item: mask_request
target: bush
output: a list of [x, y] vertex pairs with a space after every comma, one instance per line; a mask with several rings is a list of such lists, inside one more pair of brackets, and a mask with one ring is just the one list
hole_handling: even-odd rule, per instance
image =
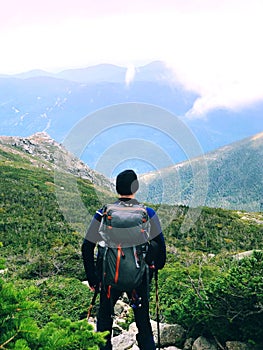
[[205, 265], [203, 261], [202, 266], [194, 264], [188, 267], [182, 267], [179, 263], [171, 267], [164, 269], [160, 274], [160, 284], [162, 287], [159, 292], [160, 296], [160, 302], [162, 309], [162, 314], [165, 320], [171, 323], [179, 323], [187, 329], [189, 335], [196, 336], [202, 335], [216, 337], [220, 342], [224, 342], [228, 340], [236, 340], [260, 344], [263, 338], [263, 253], [259, 252], [254, 252], [253, 256], [244, 259], [240, 261], [234, 261], [227, 271], [220, 271], [216, 267]]
[[228, 274], [218, 278], [215, 282], [211, 283], [207, 289], [206, 294], [211, 306], [211, 312], [207, 314], [207, 324], [210, 324], [211, 333], [218, 335], [222, 340], [231, 340], [252, 341], [258, 344], [263, 338], [263, 254], [260, 252], [254, 252], [253, 256], [249, 258], [245, 258], [237, 263], [230, 269]]
[[73, 321], [63, 316], [51, 315], [49, 320], [45, 325], [41, 327], [34, 317], [39, 309], [43, 311], [46, 305], [41, 309], [41, 303], [33, 300], [37, 297], [39, 290], [35, 287], [28, 287], [18, 288], [12, 283], [6, 282], [2, 277], [0, 280], [0, 297], [1, 301], [0, 308], [0, 326], [1, 330], [0, 337], [0, 348], [6, 349], [27, 350], [63, 350], [86, 349], [96, 350], [105, 343], [104, 338], [107, 332], [101, 333], [95, 333], [92, 326], [85, 320], [81, 320]]
[[41, 325], [42, 324], [48, 322], [52, 313], [55, 313], [71, 320], [80, 320], [86, 318], [88, 310], [93, 294], [88, 287], [84, 285], [76, 278], [68, 278], [57, 276], [46, 279], [38, 284], [39, 295], [37, 298], [41, 304], [41, 309], [36, 310], [35, 317]]

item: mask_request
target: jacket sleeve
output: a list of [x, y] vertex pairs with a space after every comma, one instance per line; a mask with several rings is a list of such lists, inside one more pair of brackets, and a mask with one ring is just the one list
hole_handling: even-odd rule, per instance
[[162, 269], [164, 266], [166, 262], [166, 246], [164, 237], [158, 216], [155, 211], [151, 208], [147, 208], [150, 219], [151, 226], [150, 233], [150, 241], [149, 254], [148, 259], [153, 261], [154, 264], [157, 269]]
[[97, 276], [97, 274], [94, 255], [94, 251], [99, 238], [98, 232], [101, 219], [101, 216], [98, 211], [93, 218], [87, 232], [82, 244], [81, 250], [82, 254], [83, 263], [86, 275], [88, 282], [91, 287], [95, 287], [99, 281], [99, 276]]
[[95, 244], [85, 239], [84, 240], [82, 246], [82, 255], [84, 267], [87, 279], [90, 286], [91, 287], [95, 287], [98, 281], [98, 279], [96, 273], [94, 257], [94, 252]]

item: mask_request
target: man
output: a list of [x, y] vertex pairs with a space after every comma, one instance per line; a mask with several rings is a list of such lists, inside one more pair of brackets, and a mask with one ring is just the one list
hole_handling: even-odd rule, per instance
[[[141, 283], [136, 289], [136, 296], [140, 304], [133, 308], [136, 325], [138, 329], [138, 333], [136, 337], [140, 350], [152, 350], [156, 349], [153, 337], [149, 313], [149, 285], [152, 275], [148, 278], [146, 272]], [[97, 242], [101, 241], [101, 237], [98, 233], [103, 214], [101, 209], [96, 212], [87, 232], [82, 247], [82, 253], [84, 266], [88, 282], [91, 290], [94, 291], [101, 283], [102, 279], [101, 266], [102, 257], [98, 255], [96, 267], [94, 259], [94, 250]], [[164, 238], [158, 217], [154, 210], [150, 207], [146, 207], [147, 212], [150, 219], [150, 243], [145, 260], [149, 266], [159, 269], [163, 269], [166, 259], [166, 250]], [[111, 298], [108, 297], [106, 288], [101, 288], [100, 295], [100, 304], [97, 319], [97, 331], [104, 331], [108, 330], [110, 334], [107, 339], [107, 344], [100, 350], [112, 350], [111, 339], [112, 325], [113, 321], [112, 316], [112, 309], [122, 293], [118, 290], [111, 289]], [[136, 173], [132, 170], [125, 170], [118, 175], [116, 179], [116, 190], [119, 196], [117, 203], [122, 202], [128, 203], [132, 205], [140, 203], [135, 198], [135, 194], [139, 188], [139, 184]]]

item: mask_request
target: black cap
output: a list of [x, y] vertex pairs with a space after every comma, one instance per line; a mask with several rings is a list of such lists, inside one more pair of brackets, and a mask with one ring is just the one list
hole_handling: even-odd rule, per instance
[[129, 195], [133, 194], [138, 190], [139, 186], [139, 184], [136, 173], [132, 170], [128, 169], [129, 170], [125, 170], [118, 174], [117, 178], [116, 179], [116, 190], [118, 194], [123, 195]]

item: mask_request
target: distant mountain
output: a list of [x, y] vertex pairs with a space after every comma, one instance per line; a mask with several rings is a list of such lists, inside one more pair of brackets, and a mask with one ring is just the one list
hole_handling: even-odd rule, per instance
[[56, 74], [51, 73], [43, 70], [37, 69], [33, 70], [31, 70], [27, 72], [19, 73], [12, 76], [12, 77], [22, 79], [27, 79], [37, 77], [56, 77]]
[[[113, 65], [109, 64], [101, 64], [93, 66], [84, 68], [67, 69], [57, 73], [52, 73], [42, 70], [33, 70], [13, 75], [12, 77], [22, 79], [28, 79], [36, 77], [47, 77], [65, 80], [81, 83], [88, 83], [111, 82], [121, 82], [125, 81], [126, 68]], [[8, 77], [7, 75], [1, 77]]]
[[[253, 136], [218, 149], [213, 152], [205, 154], [205, 156], [193, 159], [159, 171], [143, 175], [140, 182], [147, 184], [148, 193], [142, 193], [142, 196], [148, 196], [148, 202], [190, 205], [194, 207], [202, 204], [211, 207], [219, 207], [227, 209], [251, 211], [257, 212], [263, 210], [263, 169], [262, 165], [263, 153], [263, 132]], [[164, 191], [166, 186], [169, 191]], [[201, 185], [201, 189], [195, 188]]]
[[176, 110], [176, 114], [185, 114], [191, 107], [197, 95], [183, 89], [179, 86], [171, 85], [170, 81], [164, 79], [164, 75], [167, 70], [164, 65], [157, 63], [137, 68], [134, 81], [127, 85], [125, 81], [126, 68], [109, 65], [100, 65], [81, 70], [67, 70], [56, 75], [40, 72], [40, 76], [36, 76], [36, 70], [19, 76], [0, 79], [0, 135], [14, 136], [12, 135], [28, 136], [38, 132], [47, 131], [52, 138], [61, 142], [76, 123], [94, 111], [110, 105], [129, 102], [135, 102], [159, 105], [169, 110]]
[[120, 83], [124, 83], [125, 79], [126, 68], [108, 64], [102, 64], [98, 65], [85, 68], [77, 69], [71, 69], [60, 72], [55, 77], [61, 78], [67, 80], [83, 83], [98, 83], [103, 82]]
[[[49, 77], [81, 83], [95, 83], [95, 84], [103, 82], [114, 83], [126, 83], [126, 74], [129, 68], [133, 73], [132, 81], [136, 82], [143, 81], [153, 82], [154, 81], [162, 81], [166, 82], [171, 80], [171, 71], [162, 61], [154, 61], [154, 62], [138, 67], [122, 67], [111, 64], [100, 64], [83, 68], [68, 69], [57, 73], [52, 73], [42, 70], [32, 70], [27, 72], [16, 74], [12, 77], [23, 79], [27, 79], [37, 77]], [[4, 75], [5, 79], [6, 78], [11, 76]]]
[[[128, 83], [125, 75], [129, 73], [128, 68], [105, 64], [79, 69], [66, 70], [55, 74], [43, 71], [36, 70], [12, 76], [0, 76], [0, 135], [12, 136], [17, 135], [26, 137], [38, 132], [46, 131], [56, 141], [61, 142], [75, 125], [83, 118], [96, 111], [112, 105], [130, 102], [135, 102], [155, 105], [168, 111], [180, 118], [195, 136], [205, 153], [225, 145], [253, 135], [263, 130], [263, 120], [262, 115], [263, 103], [259, 103], [241, 111], [216, 110], [208, 114], [205, 118], [191, 119], [184, 117], [191, 108], [199, 95], [187, 90], [174, 80], [174, 75], [162, 62], [157, 61], [143, 66], [130, 68], [130, 78]], [[103, 151], [103, 145], [97, 144], [93, 158], [86, 157], [82, 160], [93, 167], [95, 158], [100, 156]], [[181, 154], [174, 159], [175, 163], [186, 159], [185, 155]], [[112, 130], [112, 139], [118, 139], [119, 130]], [[150, 131], [148, 136], [151, 142], [155, 142], [154, 137]]]

